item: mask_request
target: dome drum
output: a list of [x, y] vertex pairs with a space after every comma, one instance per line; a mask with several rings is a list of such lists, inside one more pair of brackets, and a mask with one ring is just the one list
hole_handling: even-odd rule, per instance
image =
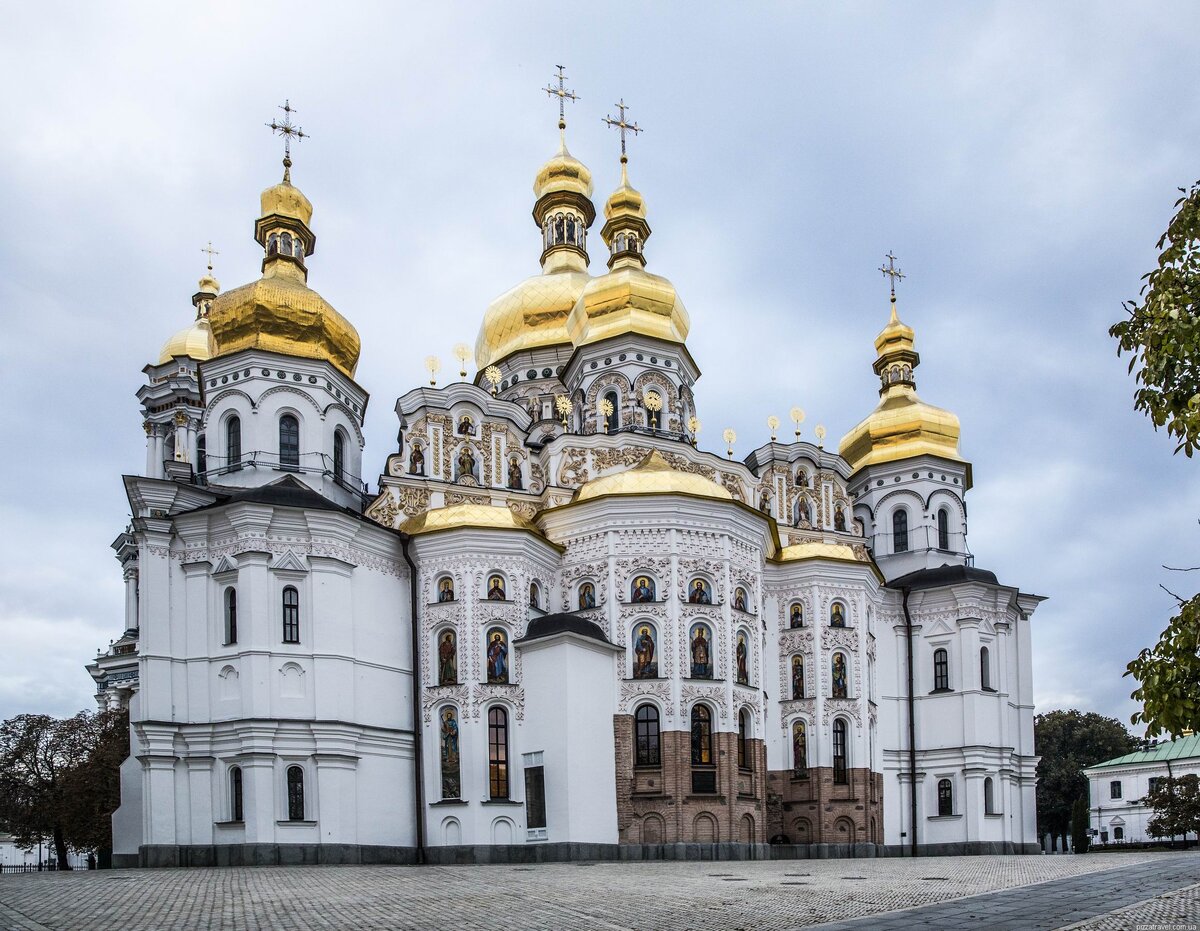
[[[303, 259], [315, 253], [316, 236], [302, 220], [281, 214], [274, 213], [259, 218], [255, 222], [254, 238], [263, 248], [267, 259], [278, 255], [291, 259], [295, 259], [300, 266], [304, 267]], [[271, 248], [271, 235], [286, 233], [300, 242], [303, 252], [298, 257], [291, 251], [278, 248], [272, 253]]]
[[535, 224], [541, 228], [547, 215], [560, 208], [574, 209], [583, 219], [585, 227], [591, 228], [596, 216], [595, 206], [588, 197], [577, 192], [556, 190], [545, 193], [539, 197], [535, 203], [532, 213]]

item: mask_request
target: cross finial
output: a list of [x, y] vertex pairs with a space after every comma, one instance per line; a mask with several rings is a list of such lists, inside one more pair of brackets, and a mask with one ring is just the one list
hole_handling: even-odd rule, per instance
[[549, 96], [558, 98], [559, 116], [559, 130], [565, 130], [565, 103], [567, 99], [574, 102], [579, 99], [573, 91], [565, 89], [565, 66], [557, 65], [557, 88], [552, 83], [543, 89]]
[[219, 251], [213, 248], [210, 240], [206, 247], [201, 249], [201, 251], [207, 253], [208, 259], [207, 268], [210, 274], [213, 270], [212, 256], [219, 254]]
[[879, 270], [884, 275], [890, 279], [890, 293], [892, 303], [895, 303], [895, 288], [897, 281], [905, 279], [905, 276], [900, 269], [895, 266], [896, 258], [890, 250], [885, 256], [888, 261], [886, 265], [881, 265]]
[[636, 122], [630, 123], [625, 120], [627, 107], [624, 103], [623, 98], [615, 105], [619, 112], [619, 118], [614, 119], [610, 116], [603, 117], [603, 121], [609, 126], [618, 128], [621, 144], [621, 164], [627, 163], [626, 148], [626, 133], [630, 132], [635, 135], [643, 131]]
[[266, 125], [272, 130], [273, 134], [278, 134], [283, 136], [285, 140], [285, 154], [283, 162], [285, 170], [284, 177], [285, 182], [290, 182], [290, 169], [291, 165], [290, 152], [290, 143], [294, 137], [297, 141], [310, 137], [297, 125], [291, 123], [291, 114], [298, 112], [295, 108], [290, 108], [290, 101], [285, 98], [285, 104], [278, 108], [285, 112], [282, 120], [276, 119]]

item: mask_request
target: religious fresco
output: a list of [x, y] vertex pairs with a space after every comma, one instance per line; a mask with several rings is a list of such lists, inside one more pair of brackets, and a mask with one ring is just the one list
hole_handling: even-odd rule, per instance
[[806, 777], [808, 772], [807, 761], [807, 739], [805, 722], [797, 720], [792, 724], [792, 732], [793, 773], [795, 777]]
[[745, 685], [749, 684], [749, 676], [748, 672], [749, 654], [747, 639], [745, 632], [739, 631], [737, 635], [737, 640], [735, 653], [736, 667], [736, 681], [740, 684]]
[[688, 594], [688, 602], [692, 604], [712, 604], [712, 600], [710, 587], [707, 581], [702, 578], [696, 578], [691, 583]]
[[735, 589], [733, 606], [737, 611], [749, 612], [746, 589], [740, 586]]
[[438, 672], [438, 685], [456, 685], [458, 680], [457, 663], [457, 651], [456, 636], [453, 631], [446, 630], [439, 636], [437, 650]]
[[459, 751], [459, 726], [454, 708], [445, 708], [440, 714], [441, 726], [441, 765], [442, 797], [448, 799], [461, 798], [460, 762]]
[[585, 582], [579, 587], [578, 598], [578, 606], [580, 610], [588, 610], [596, 607], [595, 585], [590, 582]]
[[655, 585], [654, 580], [645, 575], [634, 578], [631, 588], [631, 600], [636, 603], [645, 603], [656, 601], [655, 590]]
[[633, 653], [634, 657], [633, 672], [633, 679], [658, 678], [657, 643], [657, 638], [654, 626], [650, 624], [644, 623], [636, 625], [633, 634]]
[[474, 435], [475, 429], [473, 419], [468, 415], [463, 415], [459, 420], [457, 431], [459, 435]]
[[449, 577], [443, 577], [438, 583], [438, 592], [437, 601], [440, 603], [450, 602], [455, 600], [453, 580]]
[[470, 446], [465, 446], [460, 450], [457, 460], [458, 471], [456, 477], [460, 479], [467, 476], [478, 479], [476, 468], [477, 461], [474, 453]]
[[690, 636], [691, 678], [713, 679], [712, 636], [711, 628], [703, 622], [698, 622], [692, 626]]
[[505, 684], [509, 682], [508, 643], [507, 633], [500, 628], [491, 628], [487, 634], [486, 664], [487, 668], [487, 683], [492, 684]]
[[830, 612], [830, 626], [842, 628], [846, 627], [845, 610], [843, 605], [839, 602], [835, 602], [831, 605]]
[[529, 606], [535, 608], [540, 608], [540, 589], [537, 582], [531, 582], [529, 590]]
[[414, 444], [410, 450], [408, 470], [410, 474], [423, 476], [425, 472], [424, 466], [425, 462], [423, 451], [419, 444]]
[[523, 490], [523, 483], [521, 470], [519, 460], [515, 457], [509, 460], [508, 469], [508, 488], [515, 490]]
[[505, 581], [503, 577], [499, 575], [493, 575], [489, 578], [487, 592], [487, 600], [500, 601], [506, 600], [506, 594]]
[[797, 526], [803, 527], [807, 527], [811, 525], [811, 513], [807, 500], [802, 498], [797, 502], [795, 523], [796, 521]]
[[792, 699], [801, 699], [805, 697], [804, 667], [803, 657], [799, 655], [793, 655], [791, 662], [791, 695]]
[[793, 602], [790, 607], [789, 616], [789, 627], [794, 628], [804, 627], [804, 613], [803, 604], [799, 602]]
[[834, 517], [834, 527], [835, 531], [844, 532], [846, 531], [846, 524], [845, 513], [842, 508], [838, 508], [835, 512]]
[[832, 698], [848, 698], [847, 662], [844, 652], [835, 652], [832, 658]]

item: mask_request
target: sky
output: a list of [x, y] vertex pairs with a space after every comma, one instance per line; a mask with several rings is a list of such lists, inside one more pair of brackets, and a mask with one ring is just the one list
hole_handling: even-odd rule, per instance
[[1107, 331], [1153, 265], [1178, 189], [1200, 178], [1200, 7], [1193, 3], [694, 3], [293, 3], [10, 4], [0, 41], [0, 431], [0, 635], [0, 718], [31, 711], [65, 715], [94, 704], [84, 664], [123, 629], [122, 576], [109, 545], [129, 519], [120, 475], [144, 468], [144, 436], [135, 392], [168, 335], [188, 324], [208, 240], [224, 289], [257, 278], [261, 252], [252, 235], [260, 191], [279, 180], [281, 145], [265, 126], [288, 98], [308, 137], [294, 151], [293, 181], [312, 199], [318, 244], [308, 280], [356, 326], [364, 342], [357, 380], [369, 391], [365, 474], [373, 479], [396, 444], [395, 398], [424, 380], [423, 358], [436, 353], [450, 370], [454, 342], [474, 342], [487, 303], [537, 269], [541, 238], [531, 219], [533, 174], [557, 147], [556, 108], [542, 90], [561, 63], [579, 100], [567, 110], [569, 148], [593, 170], [598, 205], [619, 181], [618, 138], [600, 121], [622, 97], [645, 132], [630, 142], [630, 177], [649, 207], [648, 269], [671, 278], [690, 312], [703, 446], [719, 451], [721, 430], [734, 427], [739, 457], [767, 440], [766, 418], [800, 404], [834, 443], [876, 404], [873, 339], [888, 318], [887, 283], [877, 270], [889, 249], [900, 258], [900, 314], [917, 332], [919, 394], [962, 419], [961, 453], [974, 464], [968, 542], [978, 565], [1047, 600], [1032, 617], [1036, 709], [1073, 707], [1128, 719], [1134, 709], [1124, 665], [1163, 630], [1175, 604], [1160, 584], [1190, 597], [1199, 580], [1161, 567], [1197, 564], [1198, 468], [1131, 406], [1134, 384]]

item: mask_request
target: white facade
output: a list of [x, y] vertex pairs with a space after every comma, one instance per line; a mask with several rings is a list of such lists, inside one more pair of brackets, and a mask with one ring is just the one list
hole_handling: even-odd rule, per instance
[[1094, 831], [1092, 842], [1102, 844], [1137, 843], [1160, 840], [1149, 835], [1146, 829], [1155, 812], [1143, 802], [1151, 788], [1151, 781], [1200, 774], [1200, 738], [1190, 734], [1184, 737], [1161, 743], [1154, 747], [1101, 763], [1084, 770], [1089, 783], [1089, 828]]

